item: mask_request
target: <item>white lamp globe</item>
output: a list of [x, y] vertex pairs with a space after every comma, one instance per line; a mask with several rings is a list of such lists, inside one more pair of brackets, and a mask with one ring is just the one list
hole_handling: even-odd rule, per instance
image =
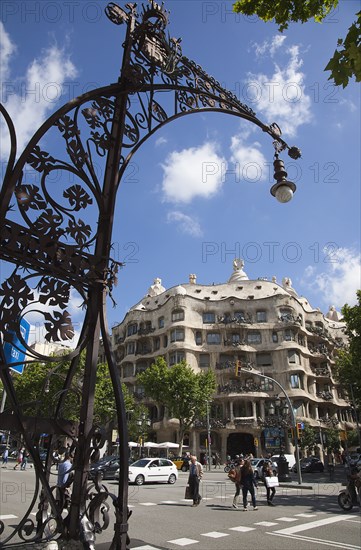
[[277, 200], [281, 203], [286, 203], [293, 199], [293, 192], [291, 188], [287, 185], [280, 185], [277, 189], [275, 193], [275, 196]]

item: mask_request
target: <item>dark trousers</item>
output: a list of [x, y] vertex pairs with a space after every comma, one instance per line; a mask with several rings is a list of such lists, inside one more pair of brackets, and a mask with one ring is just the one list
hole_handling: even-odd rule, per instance
[[190, 475], [189, 478], [189, 484], [191, 495], [192, 495], [193, 503], [196, 504], [200, 502], [199, 487], [199, 479], [197, 475]]
[[247, 496], [248, 490], [251, 496], [252, 502], [252, 503], [254, 507], [256, 506], [256, 502], [254, 486], [252, 485], [250, 486], [242, 486], [243, 504], [243, 505], [246, 509], [247, 505]]
[[276, 492], [274, 487], [266, 487], [267, 497], [267, 501], [272, 501], [274, 497], [275, 493]]

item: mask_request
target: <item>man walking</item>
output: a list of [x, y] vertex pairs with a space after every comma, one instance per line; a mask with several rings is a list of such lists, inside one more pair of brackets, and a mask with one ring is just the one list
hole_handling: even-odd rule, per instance
[[192, 507], [198, 506], [202, 498], [199, 493], [199, 484], [201, 479], [203, 475], [203, 469], [201, 463], [197, 461], [197, 456], [191, 455], [190, 465], [189, 470], [189, 479], [188, 481], [193, 501]]

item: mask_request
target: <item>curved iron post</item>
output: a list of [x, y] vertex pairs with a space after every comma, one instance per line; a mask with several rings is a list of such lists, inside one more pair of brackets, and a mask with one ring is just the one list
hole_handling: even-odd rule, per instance
[[[107, 498], [112, 498], [116, 515], [115, 531], [111, 549], [125, 550], [129, 547], [127, 494], [128, 474], [128, 440], [125, 408], [120, 380], [111, 348], [106, 316], [106, 298], [114, 286], [119, 263], [111, 258], [113, 219], [118, 187], [132, 157], [146, 140], [167, 123], [189, 114], [208, 112], [230, 114], [253, 123], [272, 138], [277, 153], [286, 149], [292, 158], [299, 158], [300, 150], [287, 145], [277, 124], [266, 125], [259, 120], [251, 109], [181, 53], [179, 42], [165, 35], [169, 14], [153, 0], [138, 13], [135, 4], [126, 4], [127, 12], [114, 3], [107, 5], [106, 14], [113, 23], [126, 25], [123, 59], [119, 81], [84, 94], [61, 107], [37, 130], [16, 162], [16, 137], [13, 123], [5, 108], [0, 107], [10, 132], [11, 148], [9, 161], [0, 195], [0, 223], [3, 228], [0, 258], [18, 266], [0, 288], [1, 377], [13, 411], [10, 419], [0, 414], [0, 427], [8, 427], [21, 433], [32, 457], [42, 488], [36, 528], [28, 527], [27, 540], [41, 540], [53, 538], [81, 541], [86, 549], [95, 549], [95, 535], [109, 524]], [[55, 360], [33, 352], [20, 334], [20, 320], [32, 311], [40, 311], [36, 304], [42, 304], [46, 340], [55, 342], [71, 340], [75, 332], [67, 309], [71, 291], [77, 291], [83, 300], [86, 311], [77, 348], [59, 361], [70, 363], [52, 418], [30, 418], [23, 414], [3, 351], [3, 345], [12, 341], [15, 333], [31, 358], [24, 362], [30, 368], [36, 361]], [[120, 446], [120, 469], [118, 497], [113, 496], [98, 480], [91, 484], [88, 475], [91, 458], [99, 453], [99, 429], [94, 423], [94, 400], [99, 343], [102, 337], [115, 399]], [[54, 499], [54, 487], [49, 482], [54, 435], [70, 438], [74, 453], [71, 501], [66, 520], [63, 515], [63, 500]], [[78, 424], [62, 418], [63, 404], [80, 367], [80, 354], [83, 350], [85, 357], [82, 394]], [[39, 428], [45, 427], [51, 437], [50, 449], [44, 468], [35, 443]], [[60, 141], [59, 159], [42, 149], [41, 140], [49, 131]], [[49, 175], [58, 169], [62, 176], [63, 193], [49, 189]], [[92, 227], [80, 217], [81, 211], [95, 209], [97, 223]], [[104, 161], [104, 176], [101, 184], [94, 169], [93, 157]], [[66, 186], [66, 176], [70, 173], [82, 182]], [[29, 181], [23, 177], [26, 166], [31, 167], [35, 176]], [[157, 99], [166, 97], [173, 93], [172, 101], [162, 104]], [[31, 272], [25, 278], [19, 273], [21, 269]], [[104, 520], [103, 525], [97, 519], [101, 514]], [[132, 101], [133, 96], [139, 100], [136, 106]], [[16, 531], [6, 541], [15, 537]], [[27, 517], [19, 525], [25, 525]]]

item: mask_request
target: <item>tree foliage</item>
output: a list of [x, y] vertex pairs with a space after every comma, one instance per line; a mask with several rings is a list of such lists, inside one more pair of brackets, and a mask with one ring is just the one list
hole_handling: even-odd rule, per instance
[[348, 337], [348, 344], [347, 348], [338, 351], [336, 359], [336, 376], [339, 382], [342, 383], [349, 395], [354, 398], [355, 404], [357, 408], [361, 408], [361, 289], [357, 293], [358, 303], [352, 307], [347, 304], [342, 308], [343, 319], [346, 324], [345, 332]]
[[179, 443], [180, 447], [179, 452], [181, 453], [184, 434], [191, 426], [196, 418], [205, 416], [207, 407], [207, 402], [210, 401], [215, 390], [216, 384], [214, 373], [211, 371], [204, 373], [196, 373], [184, 362], [179, 363], [169, 368], [164, 358], [157, 358], [155, 363], [142, 373], [137, 376], [137, 382], [143, 386], [147, 396], [151, 398], [159, 404], [165, 406], [168, 412], [169, 416], [179, 420]]
[[[64, 392], [63, 387], [70, 363], [66, 361], [52, 364], [36, 363], [26, 366], [23, 373], [12, 375], [17, 398], [25, 415], [51, 417], [55, 414], [56, 404], [63, 393], [64, 397], [63, 405], [58, 414], [59, 417], [75, 421], [79, 419], [81, 396], [84, 372], [84, 355], [81, 355], [78, 367], [69, 390]], [[96, 423], [103, 426], [114, 419], [116, 415], [116, 410], [113, 389], [107, 365], [99, 363], [97, 370], [94, 405], [94, 418]], [[122, 384], [125, 407], [127, 411], [134, 409], [134, 400], [126, 386]]]
[[[256, 15], [265, 22], [273, 20], [279, 27], [279, 31], [283, 32], [291, 22], [299, 22], [304, 23], [311, 19], [319, 23], [323, 21], [331, 11], [337, 7], [339, 0], [310, 0], [306, 1], [300, 0], [237, 0], [233, 6], [235, 13], [242, 13], [249, 16]], [[353, 76], [358, 83], [361, 79], [361, 11], [356, 14], [357, 19], [351, 25], [345, 38], [338, 38], [337, 47], [332, 57], [325, 68], [325, 71], [332, 71], [329, 80], [333, 80], [335, 86], [342, 85], [344, 89]]]
[[308, 450], [313, 453], [316, 446], [316, 436], [315, 429], [311, 427], [308, 423], [304, 422], [304, 428], [302, 432], [300, 440], [299, 445], [302, 450]]

